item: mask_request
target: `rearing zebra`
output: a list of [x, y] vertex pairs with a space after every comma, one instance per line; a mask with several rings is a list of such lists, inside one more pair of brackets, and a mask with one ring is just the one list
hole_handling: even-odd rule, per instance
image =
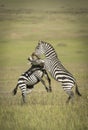
[[44, 54], [45, 55], [45, 59], [42, 60], [44, 60], [45, 68], [51, 75], [55, 80], [62, 83], [62, 88], [63, 86], [64, 91], [66, 91], [66, 92], [69, 96], [67, 102], [74, 97], [74, 94], [72, 90], [72, 88], [74, 85], [76, 89], [75, 89], [77, 94], [80, 96], [81, 96], [81, 95], [78, 89], [76, 81], [71, 73], [67, 70], [65, 68], [62, 64], [58, 58], [57, 54], [56, 54], [55, 50], [52, 45], [48, 43], [43, 41], [39, 41], [39, 42], [36, 48], [35, 49], [34, 55], [40, 56]]
[[[34, 87], [34, 85], [41, 81], [43, 85], [44, 85], [46, 90], [48, 91], [46, 92], [51, 91], [51, 81], [48, 75], [48, 74], [44, 68], [44, 64], [41, 59], [39, 61], [39, 58], [37, 62], [37, 60], [33, 60], [32, 58], [28, 59], [30, 58], [27, 59], [30, 60], [32, 64], [31, 68], [30, 68], [19, 77], [18, 82], [16, 86], [12, 92], [13, 92], [13, 95], [16, 95], [18, 87], [18, 85], [22, 92], [22, 97], [24, 104], [26, 101], [26, 94], [31, 92]], [[44, 75], [45, 75], [49, 84], [49, 88], [47, 87], [44, 80], [42, 79]]]

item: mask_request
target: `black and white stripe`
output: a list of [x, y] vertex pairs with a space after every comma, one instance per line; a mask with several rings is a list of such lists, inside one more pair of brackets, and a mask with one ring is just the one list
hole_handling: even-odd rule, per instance
[[[35, 85], [41, 81], [43, 85], [44, 85], [46, 90], [49, 91], [51, 91], [51, 81], [48, 75], [43, 66], [37, 65], [32, 65], [32, 67], [25, 72], [19, 77], [18, 82], [16, 86], [13, 91], [14, 96], [17, 92], [18, 87], [19, 85], [20, 90], [21, 88], [23, 102], [26, 102], [26, 98], [25, 100], [26, 97], [26, 94], [31, 92], [34, 87], [34, 85]], [[48, 77], [47, 78], [49, 84], [49, 88], [47, 87], [44, 80], [42, 79], [44, 75]]]
[[44, 60], [45, 68], [46, 70], [50, 72], [51, 76], [56, 80], [60, 82], [61, 82], [63, 88], [69, 96], [67, 101], [68, 103], [69, 99], [73, 98], [74, 94], [72, 90], [72, 88], [75, 84], [76, 88], [76, 91], [79, 96], [81, 96], [81, 95], [78, 90], [78, 88], [76, 82], [76, 81], [71, 73], [67, 70], [65, 68], [62, 64], [58, 58], [57, 54], [56, 54], [55, 50], [52, 45], [46, 42], [42, 41], [41, 40], [38, 44], [38, 46], [36, 48], [34, 53], [36, 54], [34, 55], [41, 56], [43, 54], [45, 55], [45, 59], [42, 60]]

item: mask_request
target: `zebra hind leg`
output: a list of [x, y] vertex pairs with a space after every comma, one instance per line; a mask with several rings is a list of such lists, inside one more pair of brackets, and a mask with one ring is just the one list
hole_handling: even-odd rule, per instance
[[73, 101], [74, 95], [73, 91], [69, 90], [70, 91], [66, 91], [69, 96], [66, 102], [67, 103], [69, 103], [70, 100]]
[[26, 103], [26, 94], [24, 93], [22, 93], [22, 104], [25, 103]]

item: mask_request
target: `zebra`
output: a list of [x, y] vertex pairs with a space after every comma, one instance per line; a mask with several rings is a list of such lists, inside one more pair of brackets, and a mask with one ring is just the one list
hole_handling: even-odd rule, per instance
[[[37, 60], [34, 60], [30, 57], [30, 58], [27, 59], [31, 62], [32, 65], [27, 71], [22, 74], [21, 75], [18, 80], [18, 82], [16, 86], [12, 92], [14, 96], [15, 95], [16, 95], [18, 87], [18, 85], [21, 90], [22, 94], [22, 102], [25, 103], [26, 101], [26, 95], [31, 92], [34, 87], [34, 85], [35, 85], [41, 81], [41, 82], [45, 87], [46, 91], [49, 92], [50, 91], [51, 93], [51, 80], [48, 75], [48, 74], [44, 68], [44, 65], [43, 60], [38, 60], [40, 62], [37, 62]], [[46, 76], [47, 80], [49, 84], [49, 89], [46, 85], [45, 82], [42, 78], [44, 77], [42, 76]], [[37, 64], [34, 64], [35, 63]]]
[[61, 62], [58, 58], [57, 54], [55, 50], [51, 44], [43, 41], [39, 41], [38, 45], [36, 47], [34, 52], [33, 53], [33, 54], [39, 56], [37, 57], [41, 57], [41, 55], [43, 55], [46, 57], [43, 59], [44, 61], [45, 68], [56, 81], [61, 82], [61, 84], [64, 90], [67, 94], [68, 95], [67, 104], [70, 100], [70, 99], [72, 100], [74, 96], [74, 92], [72, 90], [73, 86], [75, 86], [75, 90], [77, 94], [77, 95], [81, 96], [80, 91], [79, 93], [78, 87], [76, 81], [76, 80], [70, 72], [63, 66]]

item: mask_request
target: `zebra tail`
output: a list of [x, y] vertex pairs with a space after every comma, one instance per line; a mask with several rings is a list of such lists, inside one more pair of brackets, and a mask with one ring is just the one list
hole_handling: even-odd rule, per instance
[[18, 87], [18, 83], [17, 85], [12, 92], [13, 95], [16, 95]]
[[76, 92], [78, 96], [82, 96], [79, 91], [78, 88], [77, 83], [76, 85], [75, 92]]

